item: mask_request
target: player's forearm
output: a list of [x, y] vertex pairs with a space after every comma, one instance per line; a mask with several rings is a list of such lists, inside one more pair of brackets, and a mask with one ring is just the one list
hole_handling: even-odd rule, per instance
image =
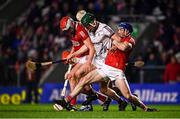
[[113, 43], [119, 50], [124, 51], [126, 51], [130, 49], [131, 48], [129, 44], [125, 42], [121, 42], [114, 40], [113, 39]]
[[120, 43], [121, 37], [118, 37], [120, 36], [116, 34], [118, 33], [113, 33], [115, 34], [111, 36], [112, 42], [113, 46], [114, 45], [120, 50], [124, 51], [124, 47], [122, 47]]
[[84, 53], [89, 50], [88, 49], [84, 44], [80, 49], [73, 53], [74, 58], [75, 57]]
[[74, 47], [72, 47], [70, 53], [70, 54], [74, 53]]
[[89, 48], [89, 56], [87, 61], [88, 63], [92, 63], [94, 56], [95, 52], [95, 48], [93, 46]]

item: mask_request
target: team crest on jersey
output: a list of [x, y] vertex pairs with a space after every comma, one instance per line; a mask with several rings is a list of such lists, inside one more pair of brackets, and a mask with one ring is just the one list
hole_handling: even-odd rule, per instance
[[80, 46], [80, 43], [76, 41], [72, 41], [73, 46]]

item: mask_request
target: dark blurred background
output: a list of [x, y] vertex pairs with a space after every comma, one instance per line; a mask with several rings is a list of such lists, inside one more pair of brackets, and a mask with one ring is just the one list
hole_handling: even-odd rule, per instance
[[38, 70], [34, 75], [35, 79], [29, 79], [26, 72], [25, 63], [29, 57], [39, 61], [45, 61], [59, 59], [62, 51], [71, 47], [71, 41], [59, 30], [59, 21], [61, 17], [68, 15], [75, 19], [76, 12], [83, 9], [94, 14], [98, 20], [109, 25], [114, 29], [119, 22], [124, 21], [131, 23], [133, 25], [134, 29], [133, 35], [136, 40], [136, 46], [131, 56], [130, 61], [139, 60], [145, 60], [145, 65], [142, 69], [132, 68], [127, 68], [127, 75], [129, 83], [170, 83], [172, 84], [180, 82], [180, 0], [0, 0], [0, 86], [12, 86], [19, 87], [32, 85], [28, 82], [34, 83], [41, 86], [47, 82], [55, 82], [53, 83], [64, 81], [63, 76], [67, 67], [63, 64], [55, 65]]

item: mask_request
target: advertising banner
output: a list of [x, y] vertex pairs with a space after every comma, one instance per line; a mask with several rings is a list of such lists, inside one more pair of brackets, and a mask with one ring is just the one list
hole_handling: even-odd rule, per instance
[[180, 104], [180, 87], [179, 89], [180, 85], [178, 84], [142, 84], [144, 85], [137, 84], [133, 84], [129, 87], [131, 87], [133, 93], [137, 94], [143, 102], [150, 104]]
[[26, 92], [25, 88], [10, 87], [0, 87], [0, 104], [20, 104], [24, 102], [26, 98]]
[[[130, 87], [132, 91], [133, 94], [137, 94], [138, 96], [144, 103], [149, 104], [180, 104], [180, 85], [178, 84], [174, 85], [166, 84], [141, 84], [143, 85], [137, 84], [131, 84]], [[58, 99], [62, 98], [60, 96], [61, 90], [63, 86], [63, 84], [46, 84], [43, 89], [43, 93], [41, 97], [41, 102], [44, 103], [48, 103], [53, 101], [53, 99]], [[80, 103], [86, 99], [86, 96], [82, 94], [78, 96], [78, 102]], [[93, 84], [93, 89], [97, 91], [99, 90], [99, 86], [100, 85], [96, 84], [94, 86]], [[68, 86], [66, 94], [69, 94], [69, 88]], [[97, 102], [98, 101], [94, 102], [97, 103]]]
[[[138, 96], [144, 103], [149, 104], [180, 104], [180, 84], [141, 84], [143, 85], [137, 84], [131, 84], [130, 87], [132, 91], [132, 93], [139, 95]], [[14, 87], [0, 87], [0, 104], [18, 104], [25, 103], [26, 101], [26, 88], [24, 87], [20, 88]], [[63, 83], [55, 84], [48, 83], [39, 89], [40, 95], [39, 94], [40, 99], [39, 102], [42, 103], [51, 103], [56, 99], [61, 99], [61, 94], [60, 96], [63, 87]], [[77, 99], [78, 103], [81, 103], [86, 99], [86, 95], [82, 94], [80, 94]], [[96, 84], [94, 86], [93, 84], [93, 89], [97, 91], [99, 90], [99, 86], [100, 85]], [[69, 86], [68, 88], [67, 86], [66, 95], [70, 93]], [[98, 103], [98, 101], [96, 101], [93, 103]]]

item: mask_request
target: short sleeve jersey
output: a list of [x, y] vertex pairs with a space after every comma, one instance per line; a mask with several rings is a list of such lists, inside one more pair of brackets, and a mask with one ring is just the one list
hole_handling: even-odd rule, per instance
[[[83, 42], [89, 37], [88, 32], [86, 30], [80, 23], [76, 22], [75, 34], [71, 39], [73, 46], [75, 51], [79, 50], [84, 44]], [[88, 51], [79, 56], [77, 57], [81, 57], [88, 54]]]
[[[113, 52], [109, 51], [105, 60], [105, 64], [113, 67], [116, 68], [120, 69], [124, 71], [126, 66], [126, 63], [128, 59], [131, 52], [132, 52], [132, 48], [130, 50], [126, 51], [122, 51], [118, 49], [114, 51]], [[126, 37], [122, 39], [121, 42], [125, 42], [125, 41], [133, 45], [131, 46], [133, 47], [135, 44], [135, 40], [131, 37]]]
[[98, 21], [99, 25], [95, 33], [93, 33], [89, 32], [89, 35], [93, 44], [95, 48], [96, 54], [95, 58], [97, 59], [104, 60], [107, 54], [107, 50], [111, 47], [112, 40], [111, 42], [111, 37], [114, 33], [114, 31], [107, 25], [100, 22], [99, 23]]

